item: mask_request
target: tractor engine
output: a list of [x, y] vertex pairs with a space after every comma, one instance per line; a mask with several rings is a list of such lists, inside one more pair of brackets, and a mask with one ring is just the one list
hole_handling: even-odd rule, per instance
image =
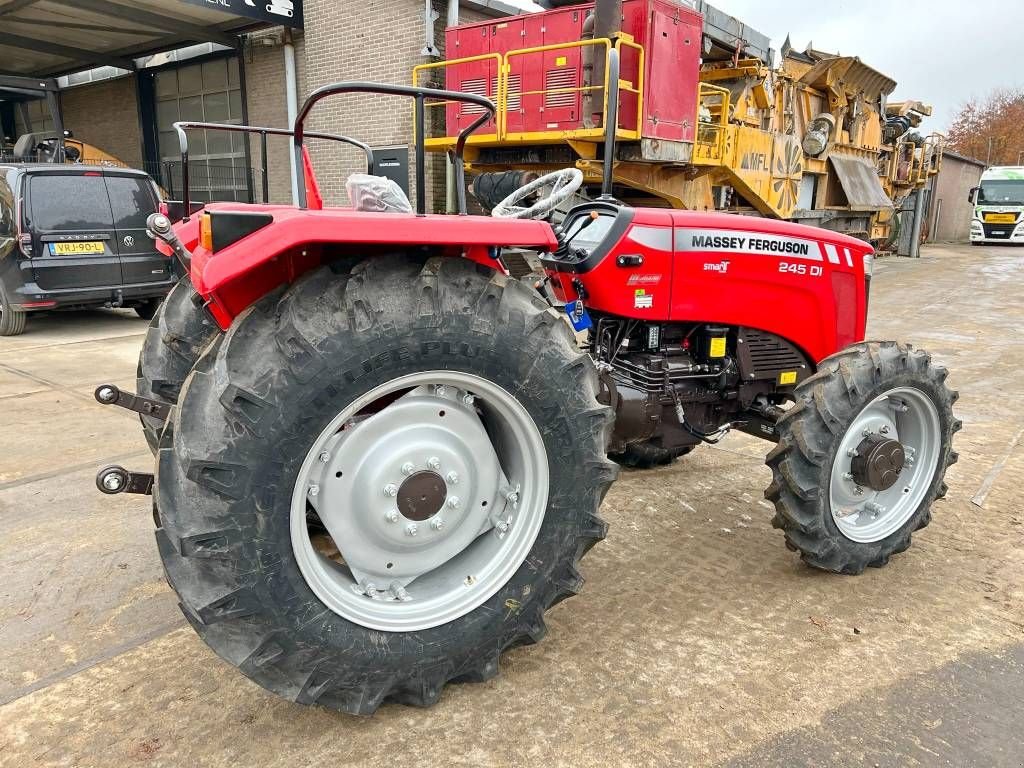
[[702, 323], [686, 324], [656, 324], [610, 316], [596, 316], [589, 350], [601, 369], [608, 404], [616, 409], [616, 423], [609, 450], [614, 453], [636, 443], [653, 444], [666, 449], [681, 449], [705, 442], [717, 442], [723, 429], [731, 427], [773, 440], [780, 404], [791, 398], [787, 388], [780, 390], [778, 383], [788, 377], [804, 379], [811, 371], [807, 360], [795, 346], [772, 334], [752, 328], [740, 328]]

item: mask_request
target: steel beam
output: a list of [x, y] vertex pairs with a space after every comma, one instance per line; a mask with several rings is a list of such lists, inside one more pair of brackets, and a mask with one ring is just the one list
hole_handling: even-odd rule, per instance
[[85, 65], [109, 65], [128, 70], [135, 70], [134, 62], [129, 59], [106, 55], [102, 53], [26, 37], [6, 32], [0, 32], [0, 44], [17, 48], [55, 55]]
[[36, 93], [48, 91], [59, 91], [59, 86], [56, 80], [52, 78], [40, 77], [32, 77], [8, 75], [0, 74], [0, 89], [20, 89], [32, 91]]
[[48, 20], [16, 18], [18, 19], [6, 19], [7, 23], [14, 24], [87, 31], [95, 31], [118, 34], [140, 35], [151, 37], [153, 33], [152, 29], [130, 28], [118, 28], [113, 26], [96, 24], [69, 22], [61, 22]]

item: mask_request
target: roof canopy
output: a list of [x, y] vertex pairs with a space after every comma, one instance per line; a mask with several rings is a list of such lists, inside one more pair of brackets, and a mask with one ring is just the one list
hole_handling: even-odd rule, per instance
[[243, 0], [0, 0], [0, 75], [56, 76], [101, 66], [112, 66], [128, 70], [136, 69], [134, 58], [198, 43], [214, 43], [236, 47], [238, 33], [271, 25], [302, 26], [302, 0], [263, 0], [259, 3], [248, 3]]

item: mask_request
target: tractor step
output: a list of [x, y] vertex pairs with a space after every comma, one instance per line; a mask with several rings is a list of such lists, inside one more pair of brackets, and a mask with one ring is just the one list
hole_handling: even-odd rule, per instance
[[170, 414], [172, 405], [147, 398], [128, 392], [122, 391], [113, 384], [101, 384], [94, 392], [95, 399], [100, 403], [106, 405], [115, 405], [156, 419], [160, 421], [166, 421]]
[[131, 472], [118, 465], [112, 465], [101, 469], [96, 476], [96, 486], [102, 492], [109, 495], [113, 495], [121, 493], [130, 493], [146, 495], [151, 495], [154, 483], [154, 475], [150, 473]]

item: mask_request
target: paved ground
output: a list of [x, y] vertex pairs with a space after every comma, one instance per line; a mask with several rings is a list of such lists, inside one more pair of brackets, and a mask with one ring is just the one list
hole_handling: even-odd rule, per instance
[[291, 705], [264, 693], [220, 661], [185, 626], [159, 567], [146, 499], [102, 496], [92, 488], [96, 468], [107, 462], [147, 467], [145, 444], [131, 415], [98, 407], [90, 393], [98, 382], [132, 383], [144, 323], [123, 312], [79, 314], [32, 322], [25, 336], [0, 340], [0, 766], [117, 766], [126, 765], [554, 766], [713, 765], [1023, 766], [1024, 762], [1024, 440], [1024, 344], [1024, 249], [929, 247], [921, 260], [883, 260], [873, 293], [871, 336], [916, 341], [950, 367], [964, 425], [947, 501], [937, 504], [934, 524], [886, 568], [851, 579], [811, 572], [788, 552], [769, 523], [763, 443], [733, 435], [718, 448], [703, 448], [671, 469], [624, 474], [604, 503], [611, 537], [586, 558], [584, 594], [553, 609], [545, 642], [506, 654], [499, 678], [487, 684], [450, 687], [432, 711], [387, 706], [369, 721]]

